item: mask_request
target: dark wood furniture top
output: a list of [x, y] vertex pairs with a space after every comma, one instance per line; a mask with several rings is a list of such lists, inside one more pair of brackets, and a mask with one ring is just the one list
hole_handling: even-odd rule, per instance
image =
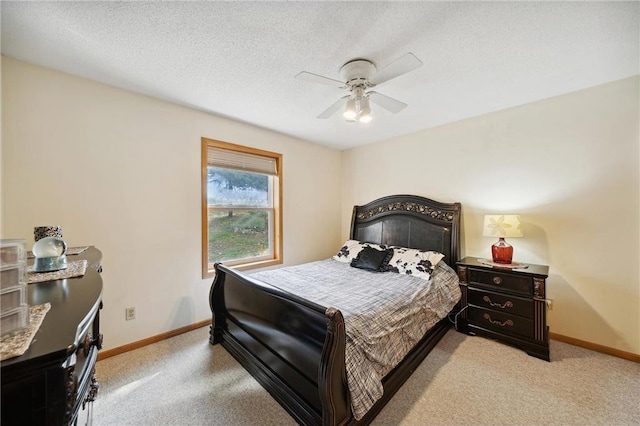
[[51, 307], [27, 351], [21, 356], [1, 362], [2, 388], [2, 424], [39, 424], [56, 425], [73, 423], [81, 407], [91, 392], [98, 391], [93, 372], [98, 351], [101, 347], [102, 339], [99, 330], [99, 311], [101, 307], [102, 289], [101, 267], [102, 253], [92, 246], [81, 254], [67, 257], [69, 262], [84, 259], [88, 260], [88, 269], [83, 277], [28, 284], [27, 290], [28, 305], [37, 305], [49, 302]]
[[548, 327], [546, 323], [546, 279], [548, 275], [548, 266], [544, 265], [528, 264], [528, 268], [516, 269], [493, 267], [482, 263], [476, 257], [467, 257], [457, 262], [457, 269], [461, 284], [462, 293], [460, 318], [458, 322], [458, 330], [468, 334], [476, 334], [496, 339], [520, 348], [533, 356], [549, 361], [549, 348]]
[[[220, 343], [300, 424], [369, 424], [451, 326], [446, 318], [432, 328], [396, 368], [383, 379], [384, 395], [359, 422], [353, 417], [346, 378], [345, 355], [346, 337], [342, 313], [335, 308], [321, 306], [245, 275], [221, 264], [216, 264], [216, 275], [210, 291], [210, 303], [212, 311], [211, 344]], [[412, 195], [399, 195], [381, 198], [365, 205], [354, 207], [350, 237], [361, 241], [443, 252], [450, 267], [455, 267], [459, 249], [460, 203], [447, 204]]]

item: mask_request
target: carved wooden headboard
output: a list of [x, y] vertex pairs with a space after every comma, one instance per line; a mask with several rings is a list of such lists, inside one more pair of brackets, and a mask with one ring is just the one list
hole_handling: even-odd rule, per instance
[[350, 234], [352, 239], [367, 242], [426, 250], [437, 251], [445, 255], [445, 262], [455, 270], [455, 264], [459, 258], [459, 248], [461, 203], [441, 203], [424, 197], [409, 195], [394, 195], [381, 198], [362, 206], [354, 206]]

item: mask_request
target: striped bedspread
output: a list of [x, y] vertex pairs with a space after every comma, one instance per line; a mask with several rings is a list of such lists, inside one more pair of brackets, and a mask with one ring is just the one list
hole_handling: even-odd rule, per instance
[[382, 378], [394, 368], [433, 325], [448, 314], [461, 297], [457, 274], [443, 262], [439, 262], [429, 280], [391, 272], [379, 273], [353, 268], [348, 264], [328, 259], [301, 265], [253, 273], [252, 277], [326, 307], [335, 307], [341, 311], [345, 319], [346, 343], [345, 353], [347, 377], [353, 413], [356, 419], [360, 419], [383, 394]]

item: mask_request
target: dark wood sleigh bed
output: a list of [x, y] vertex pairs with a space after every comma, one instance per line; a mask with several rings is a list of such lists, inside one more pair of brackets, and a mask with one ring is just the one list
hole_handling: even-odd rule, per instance
[[[233, 270], [221, 264], [215, 264], [216, 274], [210, 292], [210, 303], [213, 317], [210, 335], [210, 344], [221, 344], [289, 413], [300, 424], [317, 425], [369, 424], [449, 329], [451, 323], [446, 318], [437, 323], [392, 371], [383, 380], [384, 396], [357, 422], [352, 414], [345, 369], [345, 326], [341, 312], [333, 307], [324, 307]], [[445, 255], [444, 261], [454, 269], [459, 256], [460, 203], [441, 203], [422, 197], [407, 195], [397, 195], [382, 198], [353, 209], [350, 238], [355, 240], [427, 250], [439, 251]]]

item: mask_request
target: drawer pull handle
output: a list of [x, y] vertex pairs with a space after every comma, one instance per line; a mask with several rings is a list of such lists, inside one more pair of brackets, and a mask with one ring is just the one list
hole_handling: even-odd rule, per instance
[[492, 281], [493, 281], [494, 284], [499, 285], [502, 283], [502, 278], [498, 277], [493, 277]]
[[513, 307], [513, 303], [511, 301], [507, 301], [503, 304], [496, 303], [492, 302], [490, 298], [486, 295], [482, 297], [484, 301], [489, 303], [492, 307], [498, 307], [502, 309], [508, 308], [512, 308]]
[[82, 345], [83, 352], [85, 357], [89, 355], [92, 346], [96, 346], [98, 350], [102, 348], [103, 339], [103, 335], [99, 334], [95, 339], [90, 332], [85, 335]]
[[485, 313], [483, 316], [486, 320], [488, 320], [491, 324], [498, 325], [502, 327], [506, 326], [510, 326], [510, 327], [514, 325], [513, 321], [511, 320], [510, 319], [503, 322], [498, 321], [496, 320], [492, 320], [490, 316], [490, 315]]
[[92, 342], [92, 335], [89, 333], [87, 333], [84, 338], [82, 346], [83, 346], [83, 351], [85, 358], [89, 353], [91, 348]]

